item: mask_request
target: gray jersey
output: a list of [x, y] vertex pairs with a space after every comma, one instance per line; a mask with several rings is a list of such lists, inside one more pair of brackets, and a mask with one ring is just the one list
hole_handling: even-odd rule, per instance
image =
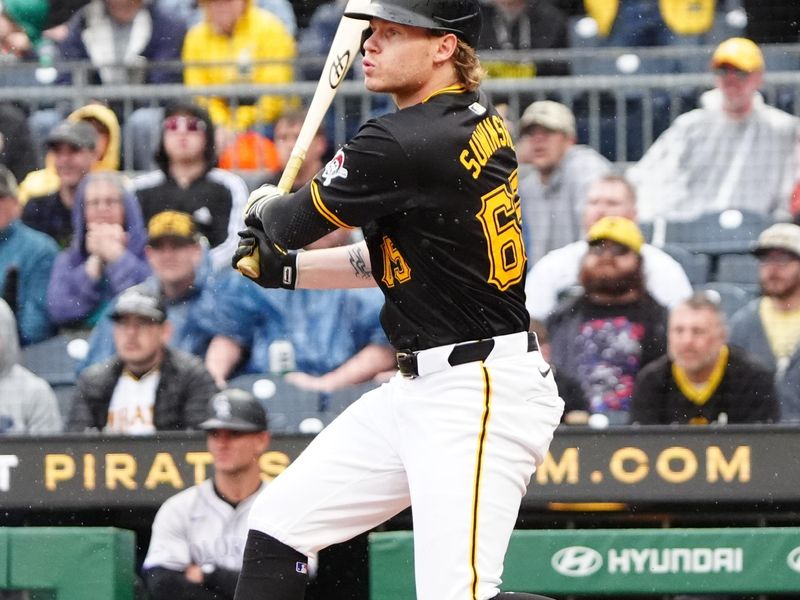
[[159, 510], [154, 520], [150, 545], [143, 565], [144, 569], [160, 567], [183, 572], [190, 564], [204, 565], [209, 564], [236, 571], [241, 570], [243, 551], [248, 529], [247, 522], [249, 510], [258, 494], [267, 485], [263, 482], [261, 488], [234, 508], [215, 493], [211, 478], [185, 490], [166, 500]]

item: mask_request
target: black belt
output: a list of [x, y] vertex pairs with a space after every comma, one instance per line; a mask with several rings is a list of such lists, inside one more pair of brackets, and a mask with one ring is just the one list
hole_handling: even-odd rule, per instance
[[[451, 367], [468, 363], [486, 360], [495, 346], [495, 339], [489, 339], [459, 344], [453, 348], [447, 360]], [[419, 375], [417, 363], [417, 352], [411, 351], [398, 351], [395, 356], [399, 371], [404, 377], [415, 377]], [[538, 351], [539, 347], [535, 334], [529, 332], [527, 352]]]

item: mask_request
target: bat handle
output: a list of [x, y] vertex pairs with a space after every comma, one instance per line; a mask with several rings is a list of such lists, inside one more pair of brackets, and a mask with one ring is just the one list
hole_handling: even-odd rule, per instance
[[239, 260], [236, 265], [237, 270], [243, 275], [252, 279], [256, 279], [260, 276], [259, 256], [259, 252], [258, 248], [255, 248], [253, 254], [244, 257]]
[[[302, 149], [295, 148], [291, 154], [277, 186], [283, 193], [288, 193], [294, 182], [305, 158], [306, 154]], [[237, 270], [245, 276], [254, 279], [258, 278], [260, 274], [260, 263], [258, 246], [256, 247], [251, 255], [241, 258], [236, 265]]]

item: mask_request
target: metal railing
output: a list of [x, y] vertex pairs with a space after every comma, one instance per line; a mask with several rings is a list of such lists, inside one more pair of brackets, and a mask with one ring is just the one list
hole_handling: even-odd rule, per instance
[[[713, 87], [713, 76], [707, 72], [679, 73], [583, 73], [574, 75], [525, 79], [488, 79], [483, 86], [495, 100], [508, 102], [510, 118], [515, 121], [529, 103], [538, 99], [554, 99], [571, 107], [577, 118], [579, 141], [595, 148], [615, 162], [633, 162], [678, 115], [696, 106], [700, 93]], [[55, 105], [71, 110], [95, 99], [114, 104], [124, 118], [138, 107], [159, 105], [174, 99], [202, 96], [229, 97], [234, 108], [243, 87], [238, 84], [188, 88], [181, 84], [134, 84], [107, 86], [90, 84], [93, 66], [84, 63], [56, 63], [57, 70], [71, 72], [72, 85], [46, 85], [36, 84], [0, 87], [0, 101], [12, 101], [26, 105], [30, 110]], [[582, 61], [597, 64], [599, 71], [612, 71], [620, 56], [635, 54], [644, 63], [651, 58], [685, 58], [706, 63], [713, 47], [670, 47], [666, 48], [579, 48], [564, 50], [483, 53], [482, 60], [535, 61], [565, 61], [574, 72]], [[800, 72], [796, 70], [769, 71], [769, 56], [782, 58], [782, 65], [800, 63], [800, 44], [769, 47], [767, 69], [762, 90], [766, 102], [795, 114], [799, 114]], [[332, 134], [334, 144], [341, 145], [352, 132], [347, 123], [360, 122], [375, 114], [374, 94], [367, 93], [357, 78], [343, 82], [333, 103]], [[289, 84], [247, 86], [247, 95], [276, 95], [310, 101], [316, 87], [316, 81], [299, 80]], [[295, 69], [313, 70], [317, 66], [315, 61], [297, 59]], [[149, 67], [181, 69], [182, 63], [174, 61]], [[12, 67], [30, 75], [36, 64]]]

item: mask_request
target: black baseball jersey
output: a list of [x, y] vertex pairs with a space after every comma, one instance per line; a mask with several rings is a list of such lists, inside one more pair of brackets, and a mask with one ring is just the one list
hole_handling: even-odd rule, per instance
[[512, 138], [502, 119], [482, 92], [467, 92], [459, 85], [438, 91], [423, 102], [367, 122], [311, 182], [289, 198], [281, 198], [261, 217], [270, 238], [290, 248], [299, 248], [335, 227], [362, 227], [369, 250], [373, 276], [387, 299], [380, 318], [387, 335], [395, 348], [413, 350], [528, 330], [529, 319], [524, 296], [526, 257], [521, 230], [520, 202], [517, 190], [517, 163]]

